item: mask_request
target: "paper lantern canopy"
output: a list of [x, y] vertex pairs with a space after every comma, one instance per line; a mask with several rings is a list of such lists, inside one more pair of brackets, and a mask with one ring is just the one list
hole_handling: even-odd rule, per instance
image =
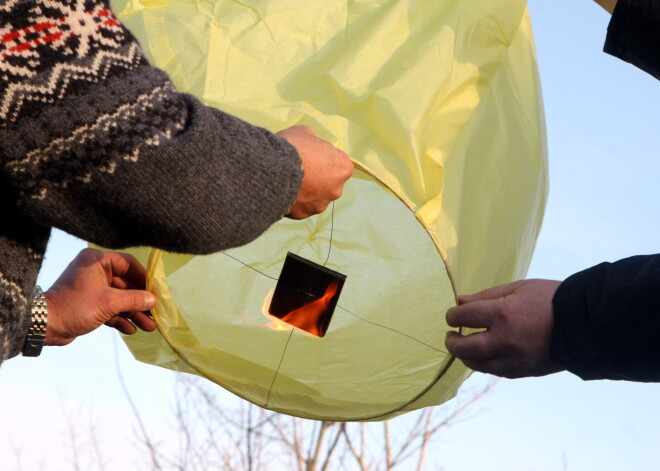
[[249, 245], [208, 256], [181, 255], [138, 249], [132, 251], [149, 266], [149, 287], [159, 296], [155, 316], [160, 334], [139, 334], [125, 339], [135, 357], [142, 361], [206, 377], [234, 393], [265, 408], [306, 418], [333, 420], [377, 420], [449, 400], [470, 371], [444, 348], [446, 310], [456, 303], [456, 293], [468, 293], [524, 277], [539, 230], [547, 192], [545, 126], [531, 29], [524, 1], [457, 2], [446, 0], [337, 1], [265, 0], [248, 4], [223, 0], [185, 0], [154, 2], [116, 0], [115, 9], [136, 35], [153, 63], [169, 72], [177, 87], [216, 107], [274, 131], [304, 123], [353, 157], [357, 169], [340, 198], [324, 213], [302, 221], [282, 220]]

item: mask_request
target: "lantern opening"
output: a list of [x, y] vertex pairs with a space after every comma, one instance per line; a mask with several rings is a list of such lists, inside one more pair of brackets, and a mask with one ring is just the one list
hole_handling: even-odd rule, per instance
[[289, 252], [284, 262], [281, 274], [275, 289], [268, 313], [287, 323], [319, 337], [323, 337], [327, 331], [346, 277], [347, 276]]

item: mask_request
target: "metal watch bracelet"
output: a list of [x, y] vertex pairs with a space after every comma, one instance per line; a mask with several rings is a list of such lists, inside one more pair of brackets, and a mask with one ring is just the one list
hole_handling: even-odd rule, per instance
[[30, 326], [22, 352], [23, 356], [31, 357], [35, 357], [39, 356], [43, 348], [46, 336], [48, 310], [47, 308], [46, 299], [41, 287], [36, 286], [32, 295], [31, 314]]

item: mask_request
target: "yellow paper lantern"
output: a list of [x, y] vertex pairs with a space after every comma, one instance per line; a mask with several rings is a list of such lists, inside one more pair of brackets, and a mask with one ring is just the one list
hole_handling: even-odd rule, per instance
[[[153, 64], [168, 71], [179, 90], [194, 94], [209, 104], [274, 131], [298, 124], [312, 125], [318, 135], [350, 153], [357, 169], [340, 199], [327, 212], [303, 221], [281, 220], [250, 245], [207, 256], [180, 255], [136, 249], [132, 252], [149, 265], [149, 288], [159, 296], [155, 316], [161, 334], [139, 334], [125, 339], [137, 359], [164, 367], [201, 375], [264, 408], [307, 418], [333, 420], [377, 420], [451, 399], [470, 371], [447, 353], [445, 311], [456, 303], [456, 293], [468, 293], [524, 277], [539, 230], [547, 193], [546, 141], [541, 96], [530, 23], [524, 1], [362, 0], [341, 3], [334, 0], [262, 0], [248, 3], [223, 0], [116, 0], [113, 8], [139, 39]], [[346, 277], [326, 332], [320, 337], [267, 314], [288, 251]], [[293, 288], [315, 300], [324, 297], [307, 277], [302, 275], [302, 285]]]

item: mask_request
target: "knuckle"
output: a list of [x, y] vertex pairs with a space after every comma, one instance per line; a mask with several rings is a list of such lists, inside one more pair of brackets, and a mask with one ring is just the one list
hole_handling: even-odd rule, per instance
[[104, 253], [100, 251], [99, 250], [88, 247], [81, 250], [78, 255], [77, 258], [82, 259], [80, 260], [96, 259], [98, 255], [102, 255]]
[[496, 320], [504, 326], [511, 326], [516, 324], [517, 311], [505, 303], [502, 303], [500, 309], [496, 310]]
[[95, 253], [98, 250], [88, 247], [85, 248], [80, 251], [81, 256], [82, 255], [86, 255]]
[[[333, 190], [332, 190], [329, 195], [332, 200], [336, 200], [336, 199], [340, 198], [343, 192], [343, 188], [337, 188]], [[327, 205], [325, 205], [324, 210], [326, 206], [327, 208]]]
[[345, 168], [348, 171], [353, 172], [354, 167], [353, 163], [351, 159], [347, 154], [342, 152], [343, 156], [342, 160]]
[[347, 180], [352, 177], [352, 176], [354, 173], [354, 166], [349, 161], [349, 163], [344, 169], [344, 179]]

